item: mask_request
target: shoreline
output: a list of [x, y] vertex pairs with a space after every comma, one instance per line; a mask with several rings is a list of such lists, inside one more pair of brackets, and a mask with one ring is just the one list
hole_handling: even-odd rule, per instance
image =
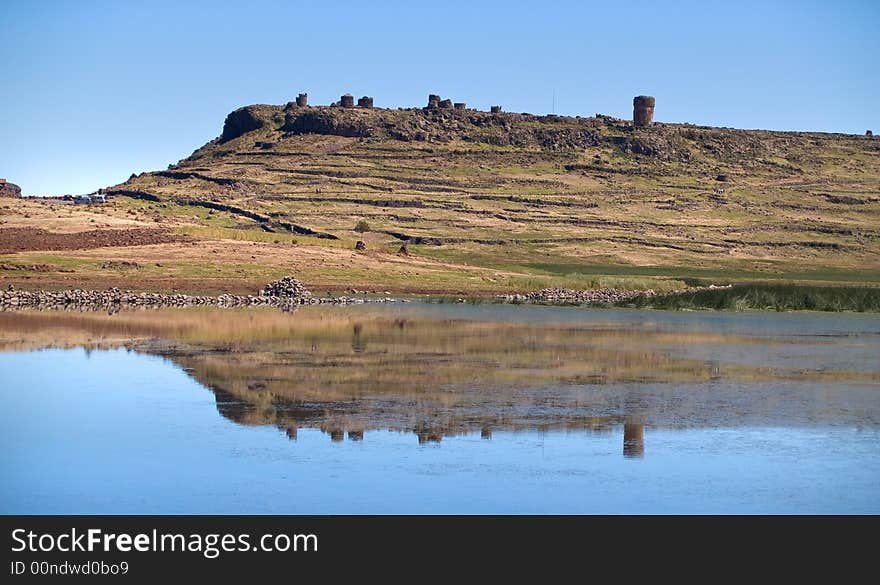
[[880, 313], [880, 288], [864, 287], [812, 287], [800, 285], [719, 285], [699, 286], [660, 294], [652, 290], [596, 289], [581, 290], [553, 288], [527, 293], [498, 294], [490, 296], [479, 295], [443, 294], [419, 296], [403, 294], [393, 296], [387, 291], [382, 295], [354, 292], [363, 296], [336, 295], [316, 296], [291, 276], [269, 284], [256, 294], [227, 294], [209, 295], [143, 292], [113, 288], [101, 290], [79, 289], [51, 290], [18, 290], [11, 286], [6, 290], [0, 290], [0, 311], [26, 310], [103, 311], [113, 312], [136, 308], [157, 308], [211, 307], [225, 309], [252, 307], [270, 307], [285, 311], [293, 311], [302, 306], [325, 305], [349, 305], [422, 302], [443, 303], [496, 304], [671, 310], [681, 311], [710, 310], [735, 312], [746, 311], [768, 311], [855, 312]]

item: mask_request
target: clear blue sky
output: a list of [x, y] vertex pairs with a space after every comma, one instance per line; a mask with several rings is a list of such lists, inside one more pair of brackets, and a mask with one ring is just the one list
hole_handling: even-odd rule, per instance
[[508, 111], [551, 112], [554, 89], [556, 113], [630, 117], [632, 96], [643, 93], [657, 96], [656, 120], [736, 127], [864, 133], [868, 127], [880, 132], [880, 34], [880, 0], [774, 1], [694, 1], [505, 2], [384, 2], [380, 0], [301, 2], [70, 1], [0, 0], [3, 26], [0, 36], [0, 176], [21, 185], [26, 195], [88, 192], [126, 179], [130, 173], [164, 168], [220, 134], [225, 114], [239, 106], [255, 103], [285, 103], [306, 90], [312, 104], [329, 103], [343, 93], [374, 96], [378, 107], [423, 106], [428, 93], [438, 93], [479, 108], [501, 103]]

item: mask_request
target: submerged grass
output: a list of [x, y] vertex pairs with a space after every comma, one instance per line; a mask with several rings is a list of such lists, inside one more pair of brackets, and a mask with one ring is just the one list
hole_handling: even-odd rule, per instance
[[652, 298], [638, 298], [616, 304], [623, 307], [667, 309], [677, 310], [690, 309], [794, 311], [799, 310], [837, 312], [843, 311], [866, 312], [880, 312], [880, 288], [866, 287], [829, 287], [781, 284], [747, 284], [734, 286], [728, 289], [716, 289], [665, 295]]

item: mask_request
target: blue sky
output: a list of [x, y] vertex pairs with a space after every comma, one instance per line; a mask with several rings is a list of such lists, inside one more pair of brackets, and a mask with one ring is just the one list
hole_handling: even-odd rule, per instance
[[220, 133], [225, 114], [239, 106], [255, 103], [284, 103], [306, 90], [312, 104], [329, 103], [343, 93], [374, 96], [377, 107], [423, 106], [430, 92], [481, 108], [500, 103], [506, 110], [548, 113], [554, 108], [558, 114], [631, 116], [631, 97], [642, 93], [657, 96], [656, 120], [736, 127], [864, 133], [866, 129], [880, 130], [877, 102], [880, 92], [880, 0], [721, 2], [705, 1], [507, 2], [384, 2], [380, 0], [301, 2], [78, 1], [0, 0], [4, 26], [0, 41], [0, 176], [21, 185], [26, 195], [88, 192], [124, 180], [130, 173], [166, 168]]

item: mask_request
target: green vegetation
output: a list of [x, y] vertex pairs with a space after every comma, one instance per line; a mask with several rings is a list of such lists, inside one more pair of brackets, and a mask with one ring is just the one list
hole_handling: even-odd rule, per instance
[[626, 307], [682, 310], [687, 309], [714, 309], [719, 310], [830, 311], [880, 312], [880, 288], [862, 287], [825, 287], [784, 284], [751, 284], [738, 285], [725, 289], [703, 290], [665, 295], [652, 298], [640, 297], [634, 300], [617, 304]]
[[[165, 288], [201, 292], [200, 279], [212, 279], [209, 286], [249, 291], [268, 274], [294, 274], [314, 291], [366, 290], [482, 297], [553, 287], [651, 289], [659, 293], [712, 284], [880, 287], [880, 140], [863, 136], [801, 132], [748, 131], [667, 123], [636, 129], [626, 120], [479, 112], [337, 108], [285, 109], [281, 106], [256, 106], [236, 113], [260, 122], [258, 129], [211, 141], [169, 169], [138, 175], [108, 190], [110, 201], [101, 207], [59, 206], [29, 220], [0, 208], [3, 225], [74, 232], [86, 229], [149, 226], [185, 236], [184, 243], [116, 249], [96, 247], [55, 252], [52, 265], [75, 271], [66, 276], [44, 268], [0, 270], [0, 281], [31, 287], [68, 285], [72, 278], [95, 285]], [[797, 301], [786, 296], [779, 307], [871, 306], [871, 302]], [[131, 275], [101, 268], [104, 260], [133, 260], [143, 267]], [[750, 296], [744, 306], [777, 306], [771, 299]], [[30, 251], [8, 255], [9, 262], [26, 265]], [[364, 241], [365, 249], [354, 253], [356, 241]], [[684, 304], [687, 295], [667, 301]]]

